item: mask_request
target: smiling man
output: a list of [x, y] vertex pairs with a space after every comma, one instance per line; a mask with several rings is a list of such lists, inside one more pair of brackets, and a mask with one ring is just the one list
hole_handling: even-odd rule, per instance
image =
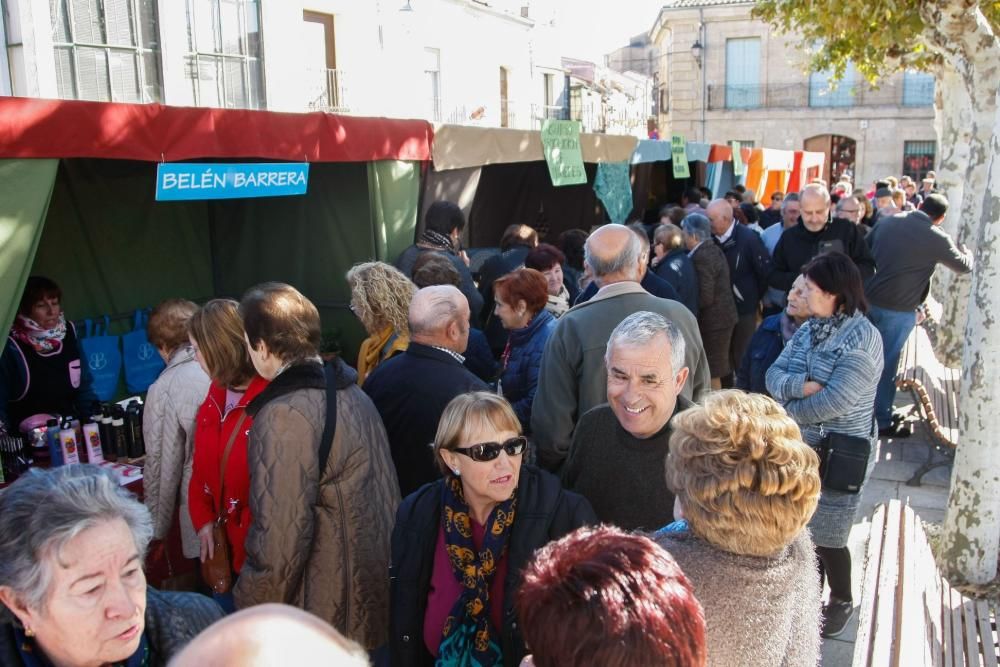
[[611, 523], [628, 530], [654, 530], [671, 522], [674, 497], [666, 485], [664, 467], [669, 445], [670, 421], [675, 413], [692, 405], [680, 395], [690, 371], [684, 364], [685, 342], [678, 328], [661, 315], [642, 310], [629, 316], [616, 327], [609, 338], [605, 357], [607, 372], [607, 404], [600, 405], [585, 413], [577, 426], [569, 458], [563, 470], [563, 486], [588, 498], [601, 522]]

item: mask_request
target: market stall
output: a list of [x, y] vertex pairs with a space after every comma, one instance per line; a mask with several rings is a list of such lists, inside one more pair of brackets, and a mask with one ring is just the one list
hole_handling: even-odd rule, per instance
[[820, 152], [800, 151], [794, 151], [794, 165], [787, 185], [788, 191], [795, 192], [799, 191], [806, 185], [816, 178], [820, 178], [822, 174], [825, 161], [825, 154]]
[[[350, 357], [363, 334], [346, 307], [350, 297], [343, 275], [353, 263], [372, 258], [393, 260], [413, 239], [418, 210], [421, 163], [430, 160], [433, 129], [425, 121], [375, 119], [327, 115], [8, 98], [0, 98], [0, 328], [11, 325], [27, 275], [46, 274], [62, 286], [67, 312], [74, 318], [126, 313], [172, 296], [200, 300], [216, 296], [239, 297], [247, 287], [267, 279], [293, 283], [320, 307], [326, 332]], [[235, 163], [307, 163], [308, 185], [305, 195], [177, 201], [156, 200], [157, 166], [193, 161], [223, 165]]]
[[745, 184], [747, 189], [755, 192], [758, 201], [768, 201], [771, 194], [776, 191], [786, 192], [791, 174], [794, 167], [794, 151], [763, 148], [757, 148], [752, 151], [747, 167]]
[[466, 212], [468, 221], [465, 242], [470, 247], [491, 247], [496, 245], [507, 225], [514, 223], [525, 223], [540, 229], [552, 241], [563, 231], [577, 227], [587, 229], [606, 220], [604, 209], [594, 189], [600, 164], [627, 164], [636, 146], [636, 138], [627, 136], [580, 134], [580, 142], [586, 173], [586, 183], [559, 187], [553, 186], [545, 159], [540, 131], [453, 125], [442, 125], [435, 128], [433, 148], [433, 164], [423, 181], [423, 209], [436, 199], [447, 198], [459, 204]]

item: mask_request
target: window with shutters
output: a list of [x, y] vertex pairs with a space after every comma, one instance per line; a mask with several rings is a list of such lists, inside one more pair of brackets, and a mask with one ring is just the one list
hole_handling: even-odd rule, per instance
[[725, 106], [729, 109], [748, 109], [762, 107], [762, 87], [760, 83], [760, 38], [755, 38], [726, 39], [726, 67]]
[[260, 7], [258, 0], [186, 0], [188, 51], [186, 58], [186, 76], [191, 82], [196, 106], [265, 109], [261, 44]]
[[809, 107], [847, 107], [854, 106], [858, 75], [853, 64], [849, 62], [842, 77], [839, 81], [834, 81], [833, 74], [830, 70], [811, 73], [809, 83]]
[[60, 98], [105, 101], [149, 103], [162, 101], [162, 94], [156, 0], [49, 0], [58, 94]]

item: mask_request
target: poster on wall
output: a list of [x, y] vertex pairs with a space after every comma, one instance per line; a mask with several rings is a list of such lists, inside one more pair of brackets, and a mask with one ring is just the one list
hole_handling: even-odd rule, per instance
[[580, 142], [580, 121], [547, 119], [543, 122], [541, 133], [544, 154], [552, 182], [555, 187], [570, 185], [583, 184], [587, 182]]
[[683, 136], [674, 134], [671, 138], [672, 169], [674, 178], [690, 178], [690, 172], [688, 160], [686, 152], [686, 141]]

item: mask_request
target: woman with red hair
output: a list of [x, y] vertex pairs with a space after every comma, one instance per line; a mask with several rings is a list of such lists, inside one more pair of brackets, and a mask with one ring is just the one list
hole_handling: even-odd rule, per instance
[[684, 667], [701, 667], [706, 664], [705, 623], [702, 609], [693, 592], [691, 584], [672, 557], [649, 538], [608, 526], [581, 528], [539, 550], [532, 564], [526, 567], [515, 604], [526, 644], [532, 652], [530, 663], [537, 667], [570, 667], [596, 665]]
[[555, 318], [545, 308], [548, 301], [548, 282], [542, 273], [534, 269], [523, 268], [512, 271], [494, 282], [495, 313], [510, 334], [500, 361], [502, 369], [498, 385], [499, 392], [510, 402], [526, 433], [530, 427], [531, 408], [537, 386], [540, 366], [545, 345], [556, 324]]

